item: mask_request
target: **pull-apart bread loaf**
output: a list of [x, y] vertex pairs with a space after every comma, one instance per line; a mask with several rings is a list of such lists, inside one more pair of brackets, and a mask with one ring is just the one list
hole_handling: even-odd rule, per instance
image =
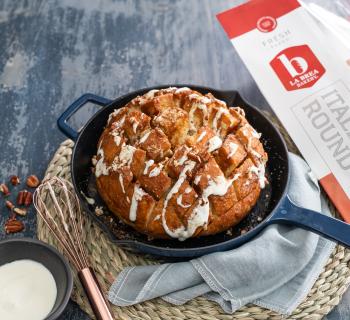
[[137, 230], [153, 238], [175, 238], [182, 240], [193, 237], [215, 234], [224, 231], [240, 222], [249, 212], [256, 202], [266, 182], [265, 171], [267, 156], [260, 141], [260, 136], [245, 118], [244, 110], [238, 107], [228, 108], [225, 102], [219, 100], [209, 93], [204, 95], [188, 88], [169, 88], [160, 90], [153, 90], [141, 96], [136, 97], [125, 106], [112, 112], [99, 141], [97, 155], [95, 159], [95, 172], [98, 190], [108, 207], [117, 217]]

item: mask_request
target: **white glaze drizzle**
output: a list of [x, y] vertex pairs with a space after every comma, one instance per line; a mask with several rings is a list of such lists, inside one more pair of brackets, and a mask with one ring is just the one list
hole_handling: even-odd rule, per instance
[[157, 166], [150, 171], [149, 176], [150, 177], [154, 177], [159, 175], [163, 167], [163, 164], [159, 164], [159, 166]]
[[181, 88], [176, 89], [175, 94], [177, 94], [190, 91], [192, 90], [187, 87], [183, 87]]
[[138, 124], [139, 124], [136, 120], [136, 118], [133, 122], [132, 129], [133, 127], [133, 131], [136, 135]]
[[261, 137], [261, 133], [258, 133], [253, 127], [252, 129], [252, 133], [253, 137], [256, 137], [254, 138], [260, 139]]
[[[247, 123], [244, 127], [243, 131], [242, 131], [244, 136], [248, 137], [247, 150], [260, 159], [261, 155], [251, 147], [251, 138], [253, 137], [259, 139], [261, 136], [261, 134], [256, 132], [255, 129], [248, 124]], [[249, 173], [253, 173], [257, 175], [259, 181], [259, 185], [262, 190], [265, 186], [266, 185], [265, 168], [265, 163], [261, 163], [257, 166], [254, 165], [250, 167], [249, 172]], [[252, 136], [249, 136], [249, 134], [246, 130], [250, 129]]]
[[141, 137], [140, 142], [140, 143], [144, 143], [147, 139], [149, 136], [151, 132], [150, 130], [149, 132], [148, 132]]
[[182, 207], [185, 208], [187, 208], [191, 206], [190, 204], [186, 205], [185, 206], [182, 202], [182, 193], [181, 195], [177, 197], [177, 204]]
[[[177, 238], [182, 241], [192, 236], [198, 227], [206, 227], [208, 221], [210, 208], [209, 205], [209, 196], [212, 195], [222, 196], [226, 194], [229, 188], [232, 184], [239, 176], [241, 174], [237, 174], [231, 179], [226, 179], [223, 175], [217, 176], [214, 180], [209, 177], [208, 186], [203, 191], [201, 199], [189, 218], [187, 228], [182, 226], [175, 230], [170, 230], [166, 224], [165, 213], [168, 202], [174, 194], [176, 194], [184, 181], [186, 177], [186, 173], [194, 168], [196, 162], [188, 161], [175, 184], [168, 194], [165, 200], [162, 212], [162, 220], [163, 228], [170, 237]], [[177, 199], [178, 206], [182, 204], [182, 198], [180, 195]], [[189, 187], [186, 187], [185, 193], [186, 191]]]
[[124, 143], [118, 156], [117, 155], [113, 161], [112, 166], [113, 170], [116, 170], [124, 166], [130, 166], [131, 164], [133, 159], [133, 155], [136, 149], [135, 147], [129, 145], [125, 145], [125, 143]]
[[187, 155], [190, 150], [191, 152], [192, 148], [188, 148], [186, 145], [185, 147], [186, 150], [185, 150], [183, 155], [177, 160], [174, 160], [174, 164], [176, 167], [180, 165], [183, 165], [188, 159]]
[[118, 146], [120, 145], [122, 139], [123, 138], [119, 135], [123, 133], [119, 131], [119, 128], [114, 130], [111, 133], [112, 137], [113, 136], [115, 144]]
[[216, 98], [214, 98], [216, 102], [220, 104], [221, 105], [226, 107], [227, 106], [225, 101], [220, 100]]
[[155, 93], [159, 92], [160, 91], [156, 89], [152, 89], [154, 90], [151, 90], [144, 95], [144, 98], [149, 99], [153, 99], [155, 95]]
[[187, 152], [181, 157], [180, 158], [180, 159], [176, 161], [176, 166], [181, 165], [183, 165], [186, 160], [188, 159], [187, 156]]
[[151, 166], [154, 164], [154, 160], [150, 159], [151, 160], [146, 161], [145, 166], [143, 173], [145, 175], [147, 174], [150, 167]]
[[189, 171], [193, 170], [196, 164], [194, 161], [188, 160], [190, 161], [187, 161], [185, 166], [181, 172], [178, 179], [167, 195], [165, 199], [161, 215], [162, 220], [162, 224], [164, 229], [168, 235], [174, 238], [182, 238], [182, 233], [186, 230], [183, 226], [173, 231], [169, 229], [167, 225], [165, 216], [166, 208], [170, 199], [171, 199], [173, 195], [177, 193], [186, 178], [186, 173]]
[[259, 139], [260, 139], [261, 135], [261, 133], [258, 133], [251, 125], [247, 124], [245, 124], [243, 128], [243, 131], [242, 132], [244, 136], [249, 137], [249, 135], [248, 128], [251, 133], [252, 137]]
[[217, 136], [215, 136], [210, 139], [209, 138], [208, 145], [208, 152], [210, 152], [214, 151], [219, 148], [220, 148], [222, 144], [222, 140]]
[[201, 175], [197, 175], [194, 180], [194, 184], [198, 185], [199, 181], [200, 183]]
[[92, 205], [95, 204], [95, 200], [94, 199], [89, 197], [86, 195], [85, 194], [82, 190], [81, 193], [88, 203], [88, 204]]
[[[194, 112], [195, 112], [197, 108], [201, 110], [203, 114], [203, 125], [206, 125], [208, 121], [208, 112], [207, 107], [205, 104], [201, 103], [194, 103], [191, 108], [189, 113], [189, 117], [190, 129], [191, 130], [195, 131], [196, 129], [195, 124], [194, 126], [194, 121], [193, 116], [194, 118]], [[197, 95], [196, 95], [196, 96], [200, 97]]]
[[115, 109], [109, 116], [107, 124], [109, 124], [112, 118], [117, 115], [121, 112], [123, 108], [119, 108], [121, 109]]
[[184, 193], [187, 194], [191, 192], [192, 188], [190, 187], [188, 187], [186, 188]]
[[257, 168], [255, 165], [254, 165], [250, 167], [249, 172], [257, 175], [259, 181], [259, 185], [262, 190], [264, 188], [266, 184], [265, 171], [265, 167], [263, 163], [260, 163]]
[[206, 131], [203, 131], [197, 139], [197, 142], [199, 142], [204, 138], [207, 133]]
[[132, 197], [130, 209], [129, 214], [129, 220], [132, 221], [136, 221], [137, 215], [137, 211], [138, 201], [140, 201], [144, 195], [148, 195], [147, 194], [142, 188], [140, 188], [136, 183], [134, 187], [134, 192]]
[[99, 148], [97, 154], [100, 158], [97, 162], [95, 168], [95, 175], [97, 178], [101, 176], [102, 175], [108, 175], [109, 171], [109, 169], [104, 162], [104, 152], [102, 148]]
[[161, 89], [164, 91], [162, 92], [169, 93], [173, 93], [174, 92], [179, 88], [175, 87], [169, 87], [165, 89]]
[[251, 148], [250, 152], [256, 157], [259, 159], [263, 156], [262, 155], [253, 149]]
[[112, 126], [113, 124], [113, 127], [117, 129], [122, 127], [124, 124], [126, 116], [124, 115], [123, 117], [118, 120], [114, 122], [113, 122]]
[[214, 179], [209, 179], [208, 186], [204, 189], [201, 197], [198, 204], [191, 214], [188, 220], [187, 230], [183, 226], [175, 231], [177, 231], [178, 239], [182, 241], [192, 236], [195, 232], [198, 227], [202, 227], [206, 228], [208, 221], [210, 209], [209, 200], [209, 196], [213, 195], [222, 196], [226, 194], [228, 190], [235, 178], [231, 179], [227, 179], [223, 176], [219, 175]]
[[155, 98], [155, 94], [160, 91], [163, 93], [176, 93], [177, 90], [185, 89], [183, 91], [186, 89], [190, 90], [190, 89], [185, 87], [183, 88], [178, 89], [177, 87], [170, 87], [168, 88], [159, 90], [155, 89], [151, 90], [142, 96], [139, 96], [133, 99], [132, 101], [137, 103], [138, 102], [142, 105]]
[[233, 176], [232, 181], [232, 182], [236, 180], [240, 177], [241, 174], [239, 173], [237, 173]]
[[218, 127], [218, 122], [221, 117], [223, 114], [227, 114], [229, 113], [227, 109], [223, 108], [220, 107], [218, 111], [217, 111], [213, 120], [212, 127], [213, 125], [213, 129], [217, 132], [219, 131], [217, 125]]
[[227, 157], [227, 158], [231, 158], [237, 151], [238, 149], [238, 145], [232, 142], [229, 142], [228, 145], [229, 149], [229, 153]]
[[197, 99], [201, 98], [200, 97], [198, 94], [194, 93], [193, 93], [188, 96], [190, 100]]
[[124, 166], [130, 166], [130, 163], [131, 165], [133, 159], [133, 155], [136, 149], [135, 147], [123, 143], [121, 150], [118, 156], [115, 157], [111, 166], [109, 167], [108, 168], [104, 162], [104, 152], [101, 146], [101, 142], [97, 153], [97, 155], [101, 157], [100, 158], [97, 162], [95, 168], [95, 175], [98, 179], [101, 175], [108, 175], [111, 169], [115, 171], [120, 168]]
[[201, 96], [195, 93], [191, 94], [190, 93], [189, 98], [190, 100], [194, 100], [198, 101], [202, 104], [208, 104], [212, 102], [210, 98], [203, 96]]

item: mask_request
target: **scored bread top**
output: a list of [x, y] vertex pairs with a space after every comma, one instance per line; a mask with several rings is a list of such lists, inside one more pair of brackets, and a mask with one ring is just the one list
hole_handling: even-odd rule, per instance
[[185, 87], [181, 88], [172, 88], [152, 90], [142, 96], [136, 97], [125, 106], [111, 113], [98, 145], [97, 155], [95, 159], [95, 171], [98, 191], [112, 213], [137, 230], [153, 238], [174, 238], [184, 240], [190, 237], [214, 234], [228, 229], [242, 220], [255, 204], [266, 182], [265, 171], [267, 156], [260, 141], [260, 136], [245, 118], [244, 110], [239, 107], [228, 108], [225, 102], [219, 100], [209, 93], [205, 95]]

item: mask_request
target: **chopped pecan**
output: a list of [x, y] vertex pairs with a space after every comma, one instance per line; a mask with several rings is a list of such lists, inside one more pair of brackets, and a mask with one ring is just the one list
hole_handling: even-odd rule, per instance
[[9, 210], [13, 210], [15, 207], [13, 203], [11, 201], [7, 200], [5, 203], [5, 205]]
[[1, 185], [0, 183], [0, 192], [3, 193], [4, 196], [8, 196], [10, 193], [8, 188], [7, 185], [6, 186], [3, 182]]
[[6, 221], [5, 226], [5, 231], [7, 234], [21, 232], [24, 228], [24, 223], [14, 218], [10, 218]]
[[36, 188], [40, 183], [40, 181], [37, 176], [33, 175], [31, 175], [27, 178], [26, 182], [27, 186], [31, 188]]
[[13, 174], [10, 178], [10, 183], [14, 186], [16, 186], [20, 184], [20, 180], [18, 176], [14, 175]]
[[24, 205], [24, 201], [26, 194], [29, 191], [25, 190], [23, 190], [19, 192], [17, 196], [17, 204], [20, 205]]
[[31, 192], [27, 192], [24, 200], [24, 205], [26, 206], [30, 206], [32, 202], [32, 194]]
[[21, 208], [15, 207], [13, 210], [15, 213], [21, 216], [26, 216], [27, 212], [27, 209], [23, 208]]
[[23, 190], [19, 192], [17, 198], [17, 203], [18, 205], [22, 205], [29, 206], [32, 202], [32, 193], [26, 190]]

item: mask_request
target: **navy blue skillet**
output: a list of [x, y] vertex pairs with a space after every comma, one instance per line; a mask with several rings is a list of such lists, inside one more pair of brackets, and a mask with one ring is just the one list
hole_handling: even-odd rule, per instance
[[[296, 206], [288, 197], [287, 190], [290, 174], [287, 149], [283, 138], [274, 125], [255, 107], [244, 100], [237, 91], [223, 91], [201, 86], [189, 85], [165, 85], [138, 90], [112, 100], [92, 94], [85, 94], [70, 105], [57, 121], [59, 129], [69, 138], [75, 142], [71, 163], [71, 174], [74, 187], [86, 213], [90, 215], [109, 236], [112, 241], [122, 247], [159, 256], [175, 258], [189, 258], [203, 255], [214, 252], [236, 248], [250, 240], [260, 232], [265, 227], [274, 223], [290, 224], [306, 229], [350, 247], [350, 226], [339, 220], [325, 216], [317, 212]], [[247, 119], [257, 131], [262, 133], [262, 139], [265, 149], [269, 156], [267, 167], [267, 173], [270, 184], [262, 192], [257, 203], [248, 216], [239, 224], [226, 232], [211, 236], [188, 239], [182, 242], [175, 239], [165, 240], [150, 239], [122, 223], [109, 212], [97, 191], [94, 176], [91, 170], [91, 159], [96, 153], [98, 140], [103, 131], [109, 115], [113, 110], [123, 106], [136, 96], [141, 95], [152, 89], [166, 88], [171, 86], [181, 87], [186, 86], [205, 94], [210, 92], [216, 97], [226, 102], [228, 106], [241, 106], [245, 111]], [[96, 113], [92, 117], [78, 133], [67, 124], [70, 117], [88, 102], [101, 106], [100, 110]], [[103, 207], [105, 214], [97, 216], [95, 212], [96, 207]], [[95, 204], [90, 204], [86, 197], [94, 199]]]

